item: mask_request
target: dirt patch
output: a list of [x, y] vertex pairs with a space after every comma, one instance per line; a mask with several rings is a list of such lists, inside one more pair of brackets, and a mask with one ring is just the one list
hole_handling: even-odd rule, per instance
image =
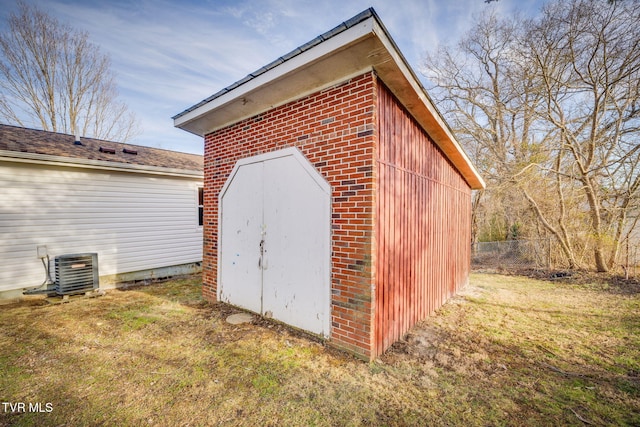
[[617, 274], [607, 273], [598, 273], [590, 271], [580, 270], [553, 270], [549, 271], [545, 270], [526, 269], [524, 270], [517, 270], [507, 274], [511, 275], [522, 276], [558, 283], [577, 285], [595, 285], [606, 291], [617, 294], [628, 295], [636, 295], [640, 294], [640, 278], [629, 277], [628, 279], [623, 276]]
[[392, 346], [381, 359], [387, 363], [398, 360], [400, 354], [406, 355], [410, 358], [422, 361], [435, 361], [442, 345], [447, 341], [447, 337], [443, 332], [428, 324], [418, 324], [411, 331], [404, 336], [402, 340], [395, 343]]

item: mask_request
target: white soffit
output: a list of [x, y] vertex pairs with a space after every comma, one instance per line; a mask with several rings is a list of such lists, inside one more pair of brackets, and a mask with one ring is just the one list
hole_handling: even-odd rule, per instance
[[[233, 89], [187, 113], [174, 117], [174, 126], [201, 136], [241, 120], [269, 110], [275, 107], [343, 81], [351, 76], [359, 75], [372, 67], [366, 53], [373, 43], [372, 33], [373, 19], [368, 19], [328, 39], [269, 70], [245, 82]], [[355, 48], [361, 55], [354, 55]]]
[[486, 184], [458, 142], [447, 124], [406, 62], [384, 29], [376, 24], [378, 39], [387, 53], [393, 60], [373, 66], [381, 79], [426, 131], [432, 139], [458, 169], [472, 189], [484, 189]]

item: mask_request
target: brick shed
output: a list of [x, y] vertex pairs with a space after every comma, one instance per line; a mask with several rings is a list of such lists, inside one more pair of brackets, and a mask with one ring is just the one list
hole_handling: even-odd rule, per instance
[[175, 116], [175, 126], [204, 137], [205, 155], [203, 294], [208, 301], [224, 301], [274, 318], [327, 338], [329, 342], [367, 359], [375, 358], [467, 283], [470, 263], [471, 190], [485, 185], [372, 8], [367, 10]]

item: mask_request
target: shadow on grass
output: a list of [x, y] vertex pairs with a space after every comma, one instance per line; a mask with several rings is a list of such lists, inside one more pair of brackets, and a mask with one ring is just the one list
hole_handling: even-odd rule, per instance
[[[420, 425], [583, 425], [578, 416], [597, 425], [634, 425], [639, 423], [638, 390], [635, 380], [598, 369], [578, 369], [572, 353], [549, 354], [541, 345], [556, 332], [531, 319], [524, 336], [516, 323], [500, 323], [508, 316], [565, 315], [564, 311], [497, 299], [504, 292], [487, 292], [483, 300], [461, 298], [411, 330], [404, 343], [395, 346], [377, 362], [367, 364], [334, 352], [282, 325], [257, 318], [253, 324], [231, 325], [225, 322], [226, 315], [240, 311], [224, 304], [201, 304], [198, 279], [166, 283], [108, 292], [105, 297], [61, 305], [16, 309], [0, 319], [13, 325], [0, 331], [0, 359], [2, 399], [53, 404], [53, 413], [13, 415], [0, 414], [0, 425]], [[571, 328], [579, 328], [577, 311], [565, 319]], [[591, 324], [609, 323], [610, 317], [593, 317]], [[618, 357], [634, 358], [638, 351], [631, 349]], [[554, 295], [545, 285], [539, 290]], [[500, 336], [501, 328], [510, 333]]]

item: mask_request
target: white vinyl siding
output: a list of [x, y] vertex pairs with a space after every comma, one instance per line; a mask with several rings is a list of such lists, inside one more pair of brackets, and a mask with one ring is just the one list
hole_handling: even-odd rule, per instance
[[202, 186], [202, 179], [68, 167], [51, 166], [23, 163], [0, 162], [0, 283], [0, 291], [40, 286], [45, 276], [44, 269], [37, 255], [37, 246], [45, 245], [52, 260], [58, 254], [97, 252], [101, 276], [186, 264], [202, 261], [202, 228], [198, 227], [196, 187]]

